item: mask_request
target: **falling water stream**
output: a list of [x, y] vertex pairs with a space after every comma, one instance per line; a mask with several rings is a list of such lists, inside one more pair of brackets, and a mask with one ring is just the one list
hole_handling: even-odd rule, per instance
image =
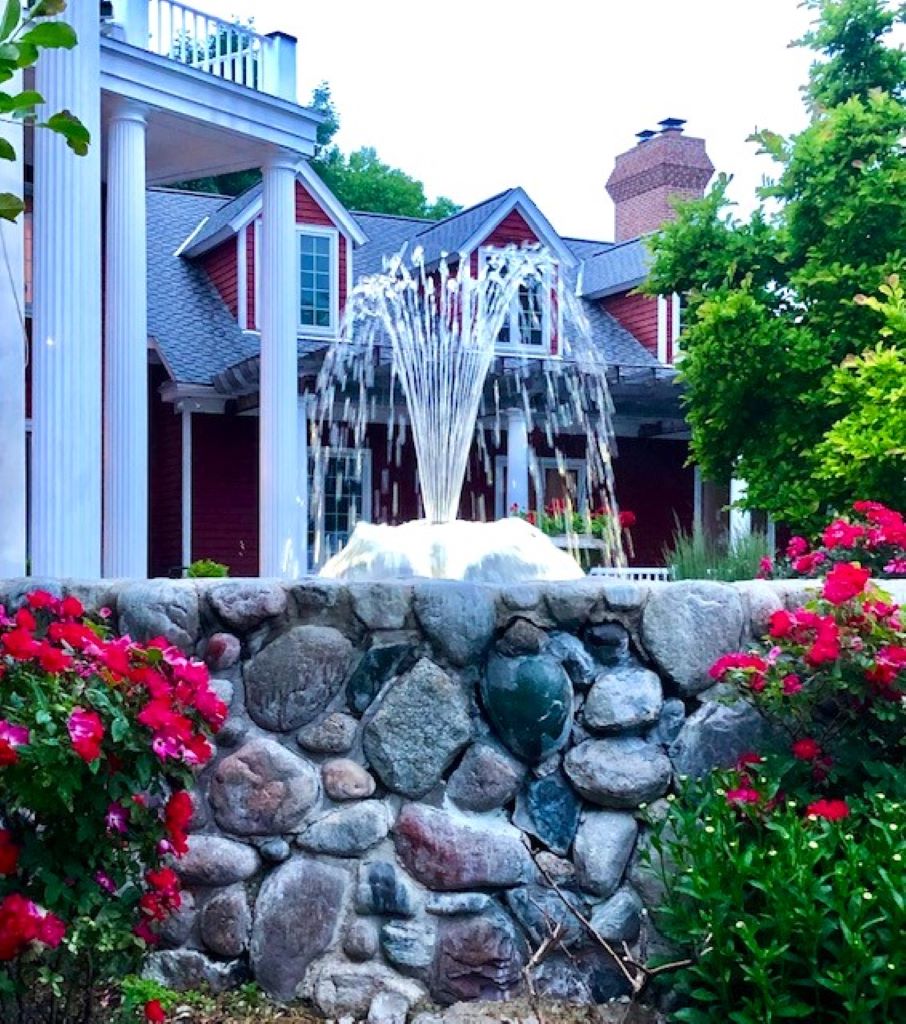
[[[450, 544], [472, 546], [483, 539], [493, 547], [532, 540], [530, 566], [512, 574], [521, 579], [535, 570], [551, 578], [576, 575], [577, 564], [527, 523], [515, 517], [484, 527], [484, 535], [457, 520], [471, 453], [477, 450], [481, 476], [491, 484], [509, 410], [522, 410], [530, 433], [539, 432], [559, 473], [566, 480], [569, 438], [581, 438], [588, 500], [580, 507], [576, 493], [567, 499], [568, 510], [589, 515], [588, 498], [612, 511], [601, 538], [605, 563], [622, 564], [623, 557], [611, 462], [614, 441], [604, 355], [594, 344], [581, 306], [545, 249], [509, 247], [484, 253], [478, 269], [467, 259], [449, 257], [428, 265], [420, 249], [388, 260], [384, 273], [362, 279], [348, 296], [340, 341], [327, 350], [316, 384], [316, 412], [311, 424], [311, 449], [315, 468], [311, 499], [316, 518], [327, 496], [325, 468], [333, 450], [364, 452], [369, 424], [386, 423], [388, 463], [403, 475], [408, 436], [414, 445], [419, 496], [424, 518], [420, 533], [392, 538], [388, 527], [358, 526], [344, 553], [324, 567], [328, 575], [366, 575], [356, 544], [372, 547], [375, 542], [406, 550], [417, 535], [432, 547], [432, 575], [448, 575], [452, 561], [436, 548]], [[521, 317], [520, 328], [530, 337], [551, 339], [551, 347], [499, 344], [512, 316]], [[530, 467], [537, 493], [542, 492], [540, 463], [530, 454]], [[397, 480], [389, 501], [391, 516], [397, 513]], [[533, 304], [530, 297], [550, 293], [550, 305]], [[373, 571], [387, 573], [388, 560], [378, 558]], [[486, 519], [488, 509], [472, 508], [472, 518]], [[509, 570], [495, 563], [494, 577], [506, 576]], [[315, 536], [315, 560], [324, 557]], [[551, 566], [537, 568], [547, 557]]]

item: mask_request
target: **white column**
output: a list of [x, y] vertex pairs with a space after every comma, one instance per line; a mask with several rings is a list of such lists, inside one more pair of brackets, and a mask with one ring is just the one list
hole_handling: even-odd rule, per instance
[[261, 330], [260, 381], [260, 540], [259, 573], [266, 577], [294, 578], [299, 572], [297, 487], [298, 483], [297, 332], [298, 283], [295, 215], [295, 174], [297, 161], [288, 155], [276, 155], [263, 169], [263, 205], [259, 294], [261, 306], [258, 316]]
[[181, 565], [187, 569], [193, 562], [192, 531], [193, 527], [192, 510], [192, 468], [193, 464], [192, 451], [192, 412], [188, 404], [183, 404], [180, 410], [181, 420], [181, 546]]
[[146, 122], [144, 108], [118, 97], [114, 104], [107, 131], [107, 190], [105, 306], [104, 393], [104, 508], [103, 570], [106, 577], [147, 577], [148, 527], [148, 397], [145, 154]]
[[[0, 439], [0, 568], [0, 579], [25, 575], [26, 563], [26, 487], [25, 356], [26, 347], [24, 279], [24, 213], [14, 222], [0, 220]], [[21, 198], [23, 194], [23, 133], [21, 124], [3, 119], [0, 123], [0, 136], [12, 145], [16, 153], [15, 160], [0, 160], [0, 193], [9, 192]], [[13, 94], [22, 90], [22, 74], [18, 74], [3, 87]]]
[[504, 514], [508, 516], [514, 504], [519, 506], [520, 510], [527, 511], [529, 503], [529, 455], [527, 422], [525, 412], [521, 409], [510, 409], [507, 413], [507, 478], [506, 497]]
[[298, 467], [297, 500], [298, 515], [297, 536], [298, 563], [297, 570], [299, 576], [307, 575], [309, 570], [308, 559], [308, 534], [309, 500], [308, 470], [309, 402], [308, 396], [299, 396], [297, 410], [298, 423], [297, 427], [298, 445], [297, 453]]
[[751, 513], [747, 510], [736, 507], [737, 502], [744, 501], [747, 493], [747, 484], [745, 480], [732, 477], [730, 485], [729, 531], [731, 543], [751, 535]]
[[92, 138], [88, 156], [75, 156], [58, 135], [35, 129], [34, 189], [34, 248], [33, 385], [32, 570], [35, 575], [93, 578], [101, 573], [101, 276], [100, 71], [98, 5], [84, 1], [70, 5], [64, 16], [78, 34], [78, 44], [72, 50], [56, 49], [43, 52], [36, 68], [36, 89], [45, 98], [47, 111], [70, 110], [83, 121]]

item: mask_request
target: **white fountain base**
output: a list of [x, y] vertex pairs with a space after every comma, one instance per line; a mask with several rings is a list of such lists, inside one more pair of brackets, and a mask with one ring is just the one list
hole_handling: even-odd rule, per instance
[[529, 581], [558, 581], [582, 578], [584, 574], [576, 560], [553, 544], [540, 530], [520, 518], [509, 518], [485, 523], [464, 521], [436, 524], [421, 519], [394, 526], [358, 523], [344, 549], [326, 563], [319, 575], [348, 580], [381, 580], [420, 577], [462, 580], [491, 583], [509, 583]]

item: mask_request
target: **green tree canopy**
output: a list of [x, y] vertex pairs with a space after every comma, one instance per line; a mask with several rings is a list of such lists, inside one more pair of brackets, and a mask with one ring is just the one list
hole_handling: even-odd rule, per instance
[[[761, 190], [761, 205], [747, 221], [733, 217], [722, 176], [703, 200], [679, 205], [677, 218], [652, 238], [653, 267], [645, 289], [652, 294], [684, 293], [689, 303], [681, 371], [692, 434], [692, 455], [711, 480], [735, 475], [748, 480], [747, 504], [805, 528], [831, 508], [860, 497], [904, 504], [904, 487], [885, 473], [873, 474], [863, 458], [863, 474], [829, 473], [823, 469], [830, 452], [821, 442], [845, 414], [840, 395], [858, 379], [863, 395], [879, 396], [880, 377], [890, 380], [890, 356], [873, 358], [860, 370], [838, 375], [840, 363], [875, 346], [887, 319], [879, 306], [854, 301], [860, 292], [874, 294], [903, 267], [906, 251], [906, 167], [902, 146], [906, 115], [903, 99], [906, 55], [888, 43], [890, 30], [903, 16], [903, 8], [878, 0], [808, 0], [818, 17], [814, 28], [799, 42], [818, 50], [805, 95], [812, 116], [805, 130], [787, 139], [763, 130], [752, 139], [778, 163], [778, 176]], [[886, 337], [885, 352], [906, 344], [902, 333]]]

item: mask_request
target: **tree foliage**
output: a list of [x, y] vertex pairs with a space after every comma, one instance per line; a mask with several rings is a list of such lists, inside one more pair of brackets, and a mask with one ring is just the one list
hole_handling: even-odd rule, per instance
[[[62, 20], [46, 20], [64, 12], [66, 0], [39, 0], [23, 10], [20, 0], [0, 1], [0, 117], [25, 124], [31, 124], [60, 134], [72, 150], [80, 156], [87, 152], [90, 139], [88, 131], [72, 113], [66, 110], [52, 113], [42, 119], [38, 111], [44, 104], [44, 98], [33, 89], [11, 92], [1, 87], [20, 72], [33, 67], [37, 62], [42, 50], [57, 48], [72, 49], [77, 43], [75, 31]], [[12, 193], [0, 193], [0, 219], [15, 220], [24, 209], [22, 198]], [[0, 135], [0, 160], [15, 160], [17, 153], [9, 140]]]
[[[906, 56], [887, 41], [889, 33], [904, 11], [881, 0], [808, 0], [818, 16], [815, 27], [799, 42], [819, 50], [805, 95], [812, 116], [805, 130], [787, 139], [766, 130], [752, 138], [779, 166], [778, 176], [761, 190], [761, 205], [747, 221], [733, 217], [722, 176], [704, 199], [679, 206], [677, 218], [653, 238], [653, 267], [646, 288], [653, 295], [680, 291], [689, 297], [682, 369], [694, 457], [708, 478], [743, 477], [748, 481], [747, 503], [800, 526], [812, 525], [827, 510], [866, 495], [895, 505], [902, 502], [903, 489], [867, 457], [867, 441], [860, 474], [826, 466], [832, 448], [821, 443], [847, 411], [844, 395], [857, 385], [863, 398], [874, 395], [902, 355], [903, 333], [886, 338], [885, 354], [840, 370], [841, 363], [876, 346], [886, 321], [880, 306], [854, 300], [862, 292], [875, 293], [904, 266], [906, 247], [906, 168], [902, 148], [906, 111], [903, 102]], [[902, 426], [893, 417], [884, 430], [894, 448], [903, 447]]]

